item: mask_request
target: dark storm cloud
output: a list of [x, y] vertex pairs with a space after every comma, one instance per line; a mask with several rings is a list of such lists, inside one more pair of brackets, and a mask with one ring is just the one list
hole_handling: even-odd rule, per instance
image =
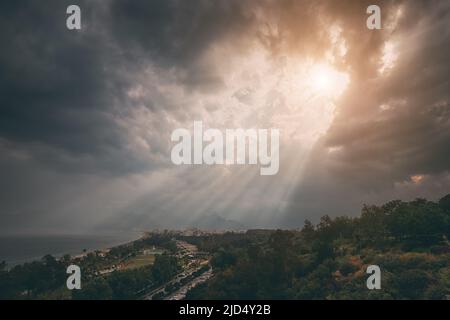
[[252, 19], [251, 3], [256, 3], [251, 1], [246, 4], [236, 0], [224, 1], [201, 1], [188, 2], [180, 0], [136, 1], [129, 1], [117, 0], [111, 2], [110, 11], [110, 26], [115, 38], [124, 47], [136, 47], [151, 55], [154, 59], [171, 67], [178, 65], [186, 67], [200, 56], [203, 50], [213, 43], [221, 41], [225, 36], [234, 36], [249, 27]]
[[176, 80], [185, 85], [187, 90], [196, 90], [204, 92], [214, 91], [222, 85], [222, 78], [216, 71], [216, 66], [203, 61], [203, 53], [215, 44], [231, 39], [235, 41], [251, 30], [255, 23], [254, 8], [259, 5], [256, 1], [240, 1], [236, 0], [222, 1], [214, 1], [200, 0], [192, 2], [179, 0], [133, 1], [113, 0], [109, 9], [109, 24], [114, 40], [122, 48], [127, 48], [125, 56], [144, 63], [149, 59], [160, 67], [176, 71]]
[[[172, 126], [191, 121], [202, 114], [197, 101], [224, 88], [223, 60], [209, 59], [213, 48], [226, 43], [229, 54], [246, 57], [246, 50], [256, 43], [276, 58], [286, 56], [322, 61], [330, 44], [329, 27], [338, 24], [347, 43], [347, 55], [336, 58], [335, 67], [351, 76], [351, 84], [337, 104], [336, 118], [328, 132], [315, 146], [302, 181], [290, 198], [291, 205], [286, 215], [287, 226], [299, 225], [305, 217], [317, 217], [324, 213], [340, 214], [353, 212], [364, 202], [383, 201], [393, 195], [404, 197], [431, 189], [435, 195], [449, 186], [449, 86], [450, 65], [449, 6], [446, 1], [379, 1], [385, 21], [393, 18], [400, 4], [404, 13], [394, 30], [371, 31], [365, 28], [366, 9], [373, 1], [294, 1], [290, 0], [244, 1], [233, 0], [211, 1], [162, 0], [158, 1], [116, 0], [94, 1], [19, 1], [0, 2], [0, 175], [1, 228], [33, 230], [33, 226], [66, 227], [72, 222], [84, 227], [97, 222], [131, 227], [156, 221], [163, 226], [186, 222], [202, 206], [206, 214], [221, 202], [235, 202], [223, 207], [221, 213], [237, 208], [234, 217], [253, 211], [256, 216], [270, 205], [261, 205], [278, 185], [267, 184], [247, 198], [237, 196], [249, 193], [236, 188], [240, 181], [227, 181], [224, 188], [212, 195], [208, 193], [222, 181], [220, 175], [182, 172], [166, 179], [164, 169], [168, 165], [169, 139]], [[400, 39], [399, 57], [389, 74], [379, 77], [378, 71], [385, 41]], [[66, 30], [66, 7], [76, 2], [82, 9], [82, 31]], [[436, 177], [425, 179], [423, 184], [408, 185], [411, 174]], [[136, 195], [137, 201], [115, 206], [111, 203]], [[113, 219], [106, 213], [124, 208], [123, 212]], [[239, 193], [234, 200], [226, 195], [230, 190]], [[192, 215], [181, 220], [181, 211]], [[154, 174], [140, 181], [138, 175]], [[147, 194], [140, 189], [144, 185], [151, 190]], [[177, 86], [174, 91], [159, 88]], [[212, 105], [213, 110], [229, 107]], [[274, 226], [278, 224], [277, 217], [271, 220]], [[217, 200], [203, 205], [205, 199]]]
[[[16, 3], [2, 3], [0, 10], [0, 35], [3, 45], [0, 54], [0, 134], [3, 138], [25, 146], [30, 151], [41, 151], [35, 154], [45, 161], [55, 160], [55, 153], [65, 155], [56, 159], [90, 157], [88, 163], [75, 161], [76, 165], [72, 170], [103, 170], [113, 173], [144, 170], [153, 165], [148, 160], [134, 154], [128, 149], [123, 127], [118, 126], [117, 122], [127, 118], [134, 106], [127, 98], [126, 94], [135, 80], [133, 76], [150, 63], [160, 68], [177, 69], [177, 78], [188, 87], [205, 91], [221, 85], [221, 78], [214, 73], [213, 66], [204, 67], [200, 61], [202, 51], [214, 42], [228, 35], [233, 35], [248, 24], [244, 8], [238, 1], [198, 1], [195, 6], [185, 1], [116, 1], [100, 2], [84, 1], [76, 2], [82, 9], [82, 19], [83, 27], [81, 31], [68, 31], [65, 26], [65, 11], [71, 1], [58, 1], [42, 3], [37, 1], [20, 1]], [[151, 98], [144, 103], [150, 110], [163, 109], [171, 105], [162, 105]], [[109, 165], [103, 161], [108, 158]]]
[[56, 1], [44, 4], [38, 1], [20, 1], [16, 2], [2, 2], [0, 10], [0, 38], [3, 44], [0, 54], [0, 134], [4, 138], [28, 148], [43, 151], [47, 148], [54, 148], [73, 157], [84, 155], [93, 156], [121, 148], [122, 139], [120, 130], [116, 125], [114, 119], [120, 113], [113, 108], [115, 100], [120, 100], [123, 89], [126, 85], [110, 66], [115, 62], [114, 56], [108, 54], [108, 44], [99, 32], [96, 32], [92, 14], [96, 9], [87, 2], [83, 4], [83, 18], [88, 30], [77, 32], [69, 32], [65, 27], [67, 1]]
[[[158, 83], [146, 83], [147, 79], [139, 77], [149, 64], [157, 70], [175, 70], [176, 78], [189, 90], [212, 91], [222, 82], [213, 69], [202, 64], [201, 54], [213, 43], [246, 27], [249, 17], [244, 16], [244, 6], [237, 1], [197, 1], [194, 5], [185, 1], [75, 1], [81, 7], [82, 30], [69, 32], [66, 27], [66, 8], [74, 1], [24, 1], [0, 3], [0, 39], [3, 47], [0, 53], [0, 158], [2, 179], [0, 188], [2, 230], [38, 230], [43, 227], [69, 226], [80, 215], [81, 225], [89, 225], [95, 218], [89, 217], [94, 210], [98, 219], [100, 214], [95, 208], [99, 199], [94, 198], [83, 205], [81, 199], [90, 193], [94, 195], [115, 183], [123, 194], [128, 185], [114, 180], [133, 174], [143, 173], [168, 165], [167, 146], [170, 130], [166, 111], [184, 110], [185, 106], [178, 101], [173, 101], [154, 88]], [[130, 99], [128, 93], [140, 80], [147, 91], [142, 98]], [[148, 109], [151, 123], [140, 126], [139, 104]], [[145, 135], [149, 150], [132, 146]], [[92, 182], [98, 175], [109, 177], [110, 181]], [[114, 203], [110, 198], [105, 203]]]
[[[287, 221], [299, 223], [306, 218], [316, 218], [326, 213], [333, 215], [358, 213], [363, 203], [379, 203], [396, 198], [409, 199], [421, 196], [435, 198], [442, 196], [450, 191], [448, 176], [450, 169], [450, 68], [448, 61], [450, 54], [450, 4], [444, 1], [404, 2], [401, 16], [396, 27], [391, 33], [381, 32], [382, 41], [378, 47], [373, 47], [369, 50], [379, 56], [383, 54], [381, 43], [390, 40], [397, 41], [398, 57], [392, 69], [385, 75], [378, 75], [381, 59], [363, 58], [348, 61], [352, 71], [352, 77], [357, 79], [338, 103], [337, 115], [327, 134], [320, 140], [310, 158], [304, 179], [291, 197], [292, 202], [287, 214]], [[352, 51], [363, 52], [366, 44], [361, 36], [361, 42], [350, 44], [349, 55]], [[412, 176], [420, 176], [429, 180], [414, 182]], [[440, 188], [432, 187], [431, 181]]]
[[[248, 1], [198, 1], [194, 3], [183, 1], [129, 1], [113, 0], [103, 2], [81, 1], [83, 27], [82, 31], [68, 31], [65, 27], [66, 9], [70, 1], [57, 1], [44, 4], [37, 1], [25, 1], [1, 4], [0, 36], [4, 45], [0, 55], [0, 135], [5, 139], [22, 146], [40, 161], [56, 163], [58, 167], [79, 171], [99, 170], [117, 174], [148, 169], [155, 165], [129, 148], [129, 135], [118, 123], [130, 116], [135, 106], [127, 97], [127, 91], [133, 86], [137, 73], [150, 63], [159, 68], [175, 70], [175, 78], [189, 90], [210, 91], [220, 87], [222, 81], [213, 64], [203, 61], [203, 53], [214, 44], [231, 39], [237, 42], [245, 34], [256, 37], [273, 51], [277, 49], [276, 43], [285, 39], [296, 50], [314, 55], [326, 44], [319, 32], [319, 22], [314, 17], [321, 13], [326, 17], [342, 8], [326, 1], [316, 5], [307, 1]], [[273, 22], [279, 25], [279, 34], [263, 34], [257, 27], [257, 12], [262, 12], [262, 20], [274, 16]], [[170, 103], [159, 101], [156, 93], [143, 102], [159, 118], [158, 112], [171, 107]], [[157, 147], [156, 152], [163, 152], [158, 141], [149, 141]], [[363, 8], [363, 4], [353, 1], [351, 7]], [[361, 16], [356, 9], [352, 14]]]
[[[352, 88], [340, 104], [339, 114], [325, 139], [325, 147], [341, 147], [335, 158], [331, 157], [330, 161], [336, 164], [343, 176], [347, 176], [359, 166], [376, 171], [377, 175], [387, 175], [386, 183], [391, 183], [415, 174], [436, 174], [450, 169], [450, 125], [449, 121], [450, 103], [450, 65], [447, 60], [450, 55], [450, 7], [448, 3], [436, 2], [434, 6], [419, 4], [409, 4], [405, 6], [404, 20], [417, 19], [415, 26], [400, 20], [400, 24], [395, 32], [399, 35], [399, 56], [394, 68], [387, 76], [369, 81], [361, 82]], [[364, 177], [364, 171], [359, 174]]]

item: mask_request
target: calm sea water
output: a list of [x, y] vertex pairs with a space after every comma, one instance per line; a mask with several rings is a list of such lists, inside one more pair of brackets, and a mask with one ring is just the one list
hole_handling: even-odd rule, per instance
[[51, 254], [56, 257], [60, 257], [66, 254], [76, 255], [82, 253], [85, 248], [88, 251], [108, 248], [122, 244], [138, 239], [142, 234], [137, 233], [119, 233], [112, 235], [89, 235], [49, 236], [0, 236], [0, 261], [6, 261], [9, 267], [18, 264], [40, 259], [47, 254]]

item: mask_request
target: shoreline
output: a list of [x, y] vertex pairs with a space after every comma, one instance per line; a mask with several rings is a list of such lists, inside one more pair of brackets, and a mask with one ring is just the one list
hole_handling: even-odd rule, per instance
[[[11, 269], [16, 266], [41, 260], [45, 255], [51, 255], [58, 260], [68, 253], [73, 259], [73, 257], [99, 250], [100, 251], [131, 243], [143, 238], [145, 234], [142, 232], [132, 232], [128, 233], [103, 234], [99, 235], [92, 234], [78, 235], [56, 235], [52, 236], [36, 235], [0, 236], [0, 240], [3, 244], [1, 249], [0, 260], [7, 262], [7, 269]], [[36, 246], [30, 249], [27, 245]]]

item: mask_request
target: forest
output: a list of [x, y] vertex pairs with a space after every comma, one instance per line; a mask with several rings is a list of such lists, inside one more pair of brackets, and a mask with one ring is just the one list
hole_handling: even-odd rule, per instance
[[[215, 275], [211, 280], [191, 290], [188, 294], [187, 299], [430, 299], [437, 300], [450, 298], [450, 245], [448, 240], [450, 235], [450, 194], [435, 202], [419, 199], [410, 202], [392, 201], [380, 206], [363, 206], [360, 217], [352, 218], [344, 216], [333, 218], [324, 215], [316, 225], [307, 220], [301, 230], [250, 230], [243, 234], [232, 234], [190, 239], [205, 251], [215, 252], [211, 262]], [[365, 271], [368, 265], [378, 265], [381, 269], [381, 290], [368, 290], [366, 286], [367, 275]]]

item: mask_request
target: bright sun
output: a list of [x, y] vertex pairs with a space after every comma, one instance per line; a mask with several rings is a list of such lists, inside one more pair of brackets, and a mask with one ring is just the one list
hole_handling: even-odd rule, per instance
[[348, 75], [340, 72], [324, 64], [316, 64], [311, 67], [310, 76], [309, 76], [311, 88], [315, 93], [321, 95], [331, 97], [335, 97], [339, 96], [348, 84]]
[[322, 67], [317, 67], [312, 76], [313, 87], [319, 91], [325, 91], [330, 88], [331, 84], [331, 72], [330, 72], [326, 69]]

